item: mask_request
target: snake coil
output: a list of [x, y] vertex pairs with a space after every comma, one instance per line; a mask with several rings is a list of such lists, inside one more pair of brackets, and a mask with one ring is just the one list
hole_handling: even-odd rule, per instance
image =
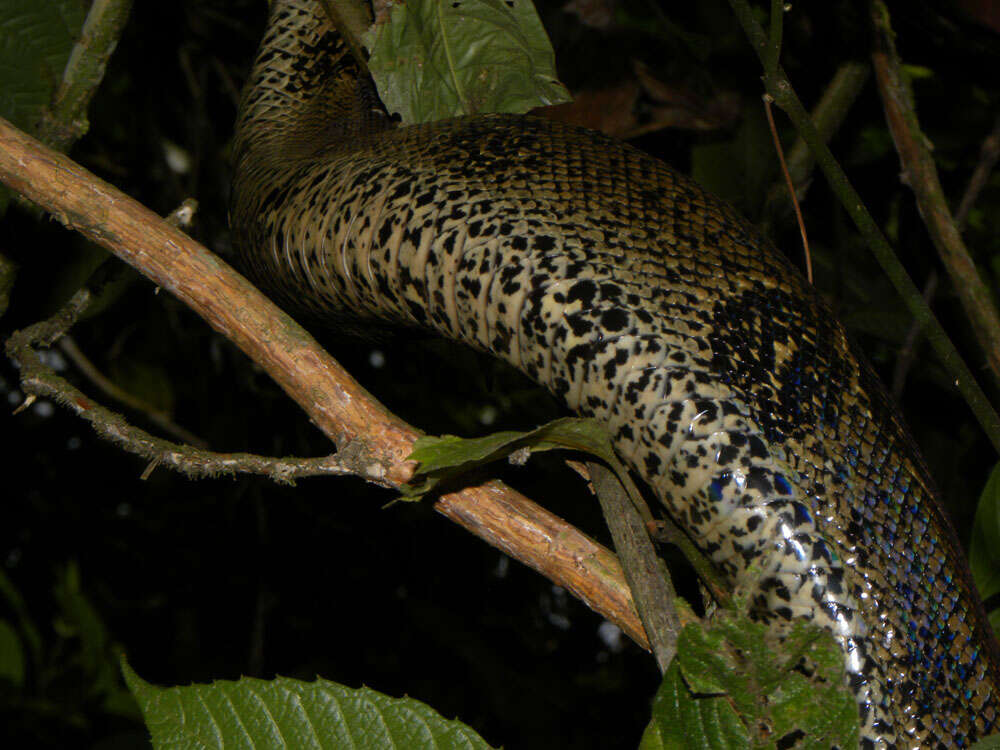
[[864, 747], [962, 747], [997, 728], [1000, 661], [953, 531], [939, 508], [927, 470], [882, 388], [817, 295], [773, 246], [728, 206], [661, 163], [601, 134], [532, 118], [500, 115], [460, 118], [422, 126], [396, 127], [381, 114], [371, 89], [316, 0], [276, 0], [241, 106], [237, 130], [232, 222], [236, 244], [249, 273], [282, 303], [330, 325], [374, 319], [426, 329], [491, 352], [519, 368], [579, 413], [603, 420], [623, 456], [736, 589], [750, 598], [754, 615], [778, 630], [799, 617], [828, 627], [842, 646], [849, 684], [857, 698]]

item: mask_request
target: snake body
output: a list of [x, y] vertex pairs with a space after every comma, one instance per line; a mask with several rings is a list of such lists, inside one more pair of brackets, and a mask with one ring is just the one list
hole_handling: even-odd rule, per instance
[[751, 606], [755, 616], [779, 629], [800, 617], [828, 627], [842, 646], [850, 689], [855, 691], [865, 747], [961, 747], [998, 725], [999, 659], [955, 536], [939, 507], [927, 470], [881, 387], [816, 293], [772, 245], [728, 206], [655, 159], [601, 134], [532, 118], [500, 115], [459, 118], [422, 126], [396, 127], [387, 119], [317, 0], [276, 0], [242, 103], [237, 132], [232, 221], [236, 244], [250, 275], [287, 306], [330, 325], [372, 320], [427, 329], [500, 356], [549, 389], [574, 411], [603, 420], [621, 454]]

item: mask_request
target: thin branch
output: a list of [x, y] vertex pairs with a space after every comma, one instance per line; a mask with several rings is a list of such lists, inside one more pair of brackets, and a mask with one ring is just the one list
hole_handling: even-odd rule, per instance
[[[923, 301], [921, 293], [911, 280], [846, 175], [819, 134], [780, 66], [774, 75], [764, 77], [765, 88], [790, 118], [800, 135], [809, 145], [835, 194], [860, 231], [876, 258], [904, 301], [913, 316], [926, 327], [928, 338], [943, 365], [950, 375], [996, 450], [1000, 453], [1000, 420], [980, 387], [938, 321]], [[755, 51], [763, 62], [767, 41], [766, 34], [757, 21], [747, 0], [728, 0]]]
[[771, 108], [771, 98], [766, 93], [763, 100], [766, 115], [776, 152], [779, 158], [781, 169], [785, 179], [789, 197], [794, 209], [802, 240], [807, 280], [811, 285], [814, 281], [810, 250], [806, 228], [789, 170], [785, 158]]
[[117, 44], [131, 8], [132, 0], [93, 0], [77, 41], [71, 52], [58, 87], [48, 108], [44, 111], [39, 130], [40, 139], [57, 150], [65, 151], [88, 130], [87, 111], [90, 102], [104, 76], [107, 63]]
[[[839, 129], [852, 106], [860, 94], [870, 74], [870, 66], [862, 62], [848, 61], [840, 65], [810, 114], [812, 120], [824, 142], [828, 142]], [[795, 195], [800, 202], [806, 197], [815, 160], [806, 142], [799, 135], [789, 150], [787, 156], [788, 171], [795, 186]], [[789, 204], [786, 198], [787, 190], [782, 181], [777, 181], [770, 189], [764, 206], [762, 223], [766, 226], [774, 224], [778, 218], [786, 215]]]
[[675, 605], [677, 596], [664, 561], [658, 556], [643, 518], [633, 504], [627, 492], [613, 471], [598, 462], [587, 462], [586, 466], [623, 567], [653, 653], [661, 672], [665, 673], [676, 653], [676, 643], [682, 626]]
[[[168, 414], [152, 404], [126, 391], [103, 374], [89, 359], [65, 329], [57, 342], [60, 349], [74, 365], [78, 372], [104, 393], [130, 409], [139, 412], [166, 434], [195, 448], [208, 449], [205, 441], [174, 422]], [[109, 258], [90, 277], [85, 286], [90, 295], [85, 309], [81, 309], [80, 314], [102, 307], [102, 297], [116, 294], [121, 285], [138, 278], [131, 269], [114, 258]], [[183, 201], [180, 206], [164, 218], [172, 227], [187, 228], [192, 224], [198, 205], [196, 200], [190, 198]]]
[[[984, 139], [980, 151], [980, 157], [967, 186], [954, 217], [955, 223], [959, 230], [963, 228], [968, 215], [986, 184], [1000, 156], [1000, 117], [998, 117], [990, 134]], [[907, 375], [915, 358], [923, 328], [914, 320], [908, 331], [895, 366], [891, 392], [897, 402], [901, 399]], [[923, 295], [929, 307], [937, 288], [939, 276], [936, 270], [931, 270], [924, 288]]]
[[193, 447], [204, 449], [208, 447], [204, 440], [172, 421], [168, 414], [153, 405], [123, 389], [103, 374], [80, 349], [71, 336], [66, 334], [58, 342], [59, 348], [69, 359], [81, 374], [107, 395], [129, 408], [142, 414], [165, 433]]
[[708, 556], [695, 545], [684, 531], [668, 516], [656, 521], [647, 528], [650, 536], [657, 541], [675, 546], [693, 568], [700, 582], [711, 598], [723, 609], [733, 609], [731, 586], [723, 579]]
[[880, 0], [871, 0], [870, 9], [876, 44], [872, 59], [887, 121], [902, 165], [904, 181], [914, 192], [919, 210], [932, 241], [948, 273], [983, 352], [995, 384], [1000, 386], [1000, 316], [989, 289], [983, 281], [963, 241], [957, 225], [950, 212], [927, 140], [920, 129], [911, 94], [896, 50], [888, 10]]
[[992, 131], [984, 140], [981, 146], [979, 160], [967, 186], [954, 217], [956, 225], [961, 229], [964, 225], [968, 215], [986, 184], [1000, 157], [1000, 115], [995, 120]]
[[129, 424], [122, 416], [96, 403], [46, 365], [34, 348], [35, 344], [48, 345], [64, 336], [94, 298], [89, 288], [75, 294], [63, 309], [51, 318], [13, 333], [6, 343], [7, 355], [20, 365], [21, 386], [27, 396], [21, 408], [40, 397], [51, 399], [91, 424], [97, 434], [129, 452], [145, 458], [151, 462], [142, 476], [144, 480], [157, 465], [174, 469], [190, 478], [229, 476], [244, 473], [265, 475], [280, 483], [293, 484], [296, 479], [309, 476], [361, 474], [363, 467], [345, 465], [338, 457], [300, 458], [271, 458], [240, 453], [222, 454], [163, 440]]
[[[0, 181], [54, 215], [58, 220], [97, 242], [184, 302], [261, 366], [306, 412], [315, 425], [340, 447], [339, 460], [367, 467], [366, 476], [380, 482], [403, 483], [413, 474], [413, 465], [404, 461], [419, 433], [383, 407], [353, 380], [304, 330], [236, 272], [202, 246], [117, 189], [0, 119]], [[442, 496], [434, 505], [437, 511], [571, 592], [645, 648], [649, 647], [620, 565], [614, 554], [553, 514], [497, 481]]]
[[770, 19], [770, 34], [764, 60], [765, 71], [771, 74], [777, 71], [779, 65], [783, 30], [784, 0], [771, 0]]
[[[895, 364], [890, 391], [893, 398], [897, 402], [901, 401], [909, 371], [916, 357], [923, 328], [914, 320], [910, 326], [902, 344]], [[936, 292], [940, 277], [936, 270], [932, 270], [928, 277], [923, 290], [923, 297], [926, 303], [930, 304]]]

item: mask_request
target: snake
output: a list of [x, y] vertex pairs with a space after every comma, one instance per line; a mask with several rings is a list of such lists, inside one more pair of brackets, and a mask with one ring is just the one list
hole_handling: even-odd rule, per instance
[[768, 239], [727, 204], [660, 161], [598, 132], [527, 116], [486, 113], [403, 127], [386, 115], [371, 82], [318, 0], [275, 0], [242, 97], [234, 139], [234, 172], [230, 214], [235, 247], [247, 274], [282, 306], [330, 328], [379, 324], [423, 330], [493, 354], [527, 374], [575, 412], [601, 421], [622, 457], [759, 620], [777, 631], [803, 620], [832, 632], [842, 654], [846, 686], [857, 703], [862, 748], [964, 747], [998, 729], [1000, 657], [955, 533], [942, 509], [929, 471], [880, 382], [817, 292]]

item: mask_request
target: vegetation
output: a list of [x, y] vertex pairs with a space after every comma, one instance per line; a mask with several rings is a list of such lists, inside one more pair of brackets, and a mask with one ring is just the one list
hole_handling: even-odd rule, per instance
[[[1, 415], [5, 477], [0, 525], [0, 738], [20, 747], [141, 746], [149, 742], [140, 718], [166, 697], [126, 669], [137, 703], [121, 678], [119, 655], [148, 683], [176, 685], [252, 676], [268, 680], [263, 690], [344, 690], [328, 683], [270, 682], [276, 675], [377, 689], [337, 694], [365, 705], [406, 694], [468, 724], [491, 745], [516, 747], [669, 747], [666, 692], [722, 671], [731, 681], [706, 690], [738, 697], [785, 675], [783, 658], [765, 663], [748, 644], [735, 658], [728, 650], [749, 626], [724, 621], [709, 632], [683, 631], [688, 646], [662, 683], [654, 659], [564, 591], [433, 514], [428, 503], [388, 503], [398, 495], [354, 479], [311, 478], [287, 488], [254, 477], [193, 482], [103, 442], [77, 417], [40, 398], [18, 414]], [[266, 4], [258, 0], [184, 0], [173, 4], [137, 3], [124, 27], [128, 3], [0, 0], [0, 114], [49, 143], [164, 216], [193, 196], [200, 204], [191, 234], [224, 258], [231, 253], [226, 219], [231, 134], [238, 94], [263, 27]], [[538, 3], [562, 80], [577, 100], [546, 114], [610, 131], [684, 170], [763, 225], [796, 262], [803, 254], [761, 102], [761, 65], [729, 4], [721, 0], [665, 6], [646, 0]], [[45, 361], [93, 398], [107, 402], [148, 431], [224, 451], [322, 456], [331, 445], [257, 367], [181, 303], [133, 273], [114, 272], [67, 342], [51, 348]], [[997, 456], [942, 365], [796, 138], [793, 127], [776, 111], [777, 126], [802, 197], [815, 281], [899, 400], [963, 540], [975, 539], [974, 568], [986, 596], [997, 595], [1000, 483], [993, 480], [975, 505]], [[873, 216], [993, 401], [998, 396], [988, 332], [945, 272], [901, 167], [875, 82], [868, 79], [873, 19], [858, 3], [797, 4], [784, 14], [780, 62], [806, 106], [829, 94], [831, 146]], [[1000, 274], [1000, 177], [990, 169], [1000, 151], [999, 32], [974, 12], [924, 0], [888, 4], [897, 48], [943, 190], [992, 304]], [[531, 427], [561, 415], [546, 394], [494, 362], [438, 341], [413, 341], [379, 332], [360, 342], [317, 331], [340, 362], [389, 408], [428, 433], [470, 436]], [[54, 314], [106, 259], [106, 253], [7, 193], [0, 241], [0, 337]], [[522, 467], [488, 468], [604, 543], [610, 543], [598, 505], [557, 453], [544, 453]], [[82, 64], [71, 53], [94, 9], [107, 13], [112, 39], [94, 42]], [[700, 713], [702, 730], [740, 745], [726, 707]], [[16, 367], [0, 361], [0, 387], [12, 409], [24, 400]], [[667, 550], [681, 595], [695, 603], [700, 596], [678, 553]], [[82, 89], [65, 86], [67, 65], [78, 65]], [[754, 11], [767, 29], [770, 7]], [[824, 648], [804, 636], [800, 648]]]

